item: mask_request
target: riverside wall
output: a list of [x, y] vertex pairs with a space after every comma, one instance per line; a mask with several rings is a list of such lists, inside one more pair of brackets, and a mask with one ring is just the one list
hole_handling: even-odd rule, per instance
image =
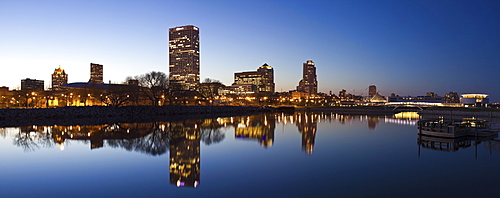
[[362, 108], [342, 107], [312, 107], [310, 108], [296, 108], [296, 111], [300, 111], [319, 112], [324, 112], [333, 113], [344, 114], [365, 115], [390, 115], [394, 114], [394, 111], [390, 108]]
[[0, 127], [39, 125], [87, 125], [126, 122], [145, 122], [164, 121], [208, 118], [213, 117], [232, 116], [252, 114], [263, 112], [270, 112], [274, 109], [254, 106], [191, 106], [171, 105], [169, 106], [130, 106], [120, 107], [98, 106], [74, 107], [43, 108], [5, 109], [0, 109]]

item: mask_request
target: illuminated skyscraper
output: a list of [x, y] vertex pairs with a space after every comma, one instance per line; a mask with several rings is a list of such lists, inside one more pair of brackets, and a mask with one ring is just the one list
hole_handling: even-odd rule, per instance
[[317, 93], [317, 85], [316, 68], [314, 62], [311, 60], [309, 60], [305, 63], [303, 63], [303, 77], [300, 81], [298, 86], [297, 87], [297, 91], [307, 93], [311, 95], [316, 95]]
[[258, 92], [267, 92], [274, 93], [275, 89], [274, 76], [274, 72], [273, 68], [266, 63], [265, 63], [257, 69], [257, 71], [244, 72], [236, 73], [234, 75], [234, 81], [233, 85], [256, 85], [258, 90]]
[[62, 69], [59, 65], [59, 67], [55, 69], [54, 73], [52, 75], [52, 89], [56, 89], [60, 86], [66, 84], [68, 84], [68, 74], [65, 73], [64, 69]]
[[200, 81], [200, 64], [199, 59], [200, 55], [199, 42], [199, 29], [191, 25], [186, 26], [182, 26], [169, 29], [169, 76], [172, 89], [177, 90], [189, 90], [194, 91], [198, 88]]
[[103, 65], [92, 63], [90, 65], [91, 69], [90, 78], [89, 82], [92, 83], [103, 83]]

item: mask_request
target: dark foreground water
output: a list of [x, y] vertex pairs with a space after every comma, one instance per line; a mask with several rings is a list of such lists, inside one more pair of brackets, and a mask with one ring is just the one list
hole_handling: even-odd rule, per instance
[[0, 197], [425, 197], [457, 197], [497, 196], [500, 184], [500, 141], [495, 139], [478, 141], [471, 139], [450, 140], [430, 139], [417, 139], [415, 119], [399, 115], [391, 117], [363, 116], [353, 116], [330, 114], [297, 113], [293, 115], [281, 114], [272, 114], [175, 122], [135, 123], [124, 123], [94, 126], [36, 126], [9, 128], [0, 128]]

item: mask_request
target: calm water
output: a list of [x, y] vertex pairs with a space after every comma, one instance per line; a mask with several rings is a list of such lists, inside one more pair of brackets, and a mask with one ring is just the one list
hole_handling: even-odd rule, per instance
[[500, 184], [500, 141], [495, 139], [479, 141], [468, 139], [455, 140], [417, 139], [414, 115], [399, 115], [391, 117], [363, 116], [353, 116], [329, 114], [297, 113], [293, 115], [281, 114], [271, 114], [175, 122], [137, 123], [124, 123], [94, 126], [35, 126], [11, 128], [0, 128], [0, 197], [361, 197], [446, 197], [455, 196], [464, 197], [497, 195]]

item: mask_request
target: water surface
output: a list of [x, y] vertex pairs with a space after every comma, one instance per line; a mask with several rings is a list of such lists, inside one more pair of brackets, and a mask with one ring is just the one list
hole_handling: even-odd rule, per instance
[[353, 197], [368, 196], [401, 197], [486, 196], [495, 195], [498, 184], [500, 160], [500, 142], [496, 139], [479, 141], [469, 138], [456, 140], [440, 139], [422, 139], [417, 136], [415, 115], [376, 116], [305, 113], [292, 114], [268, 114], [170, 122], [138, 123], [123, 123], [89, 126], [26, 126], [0, 129], [0, 197], [228, 197]]

